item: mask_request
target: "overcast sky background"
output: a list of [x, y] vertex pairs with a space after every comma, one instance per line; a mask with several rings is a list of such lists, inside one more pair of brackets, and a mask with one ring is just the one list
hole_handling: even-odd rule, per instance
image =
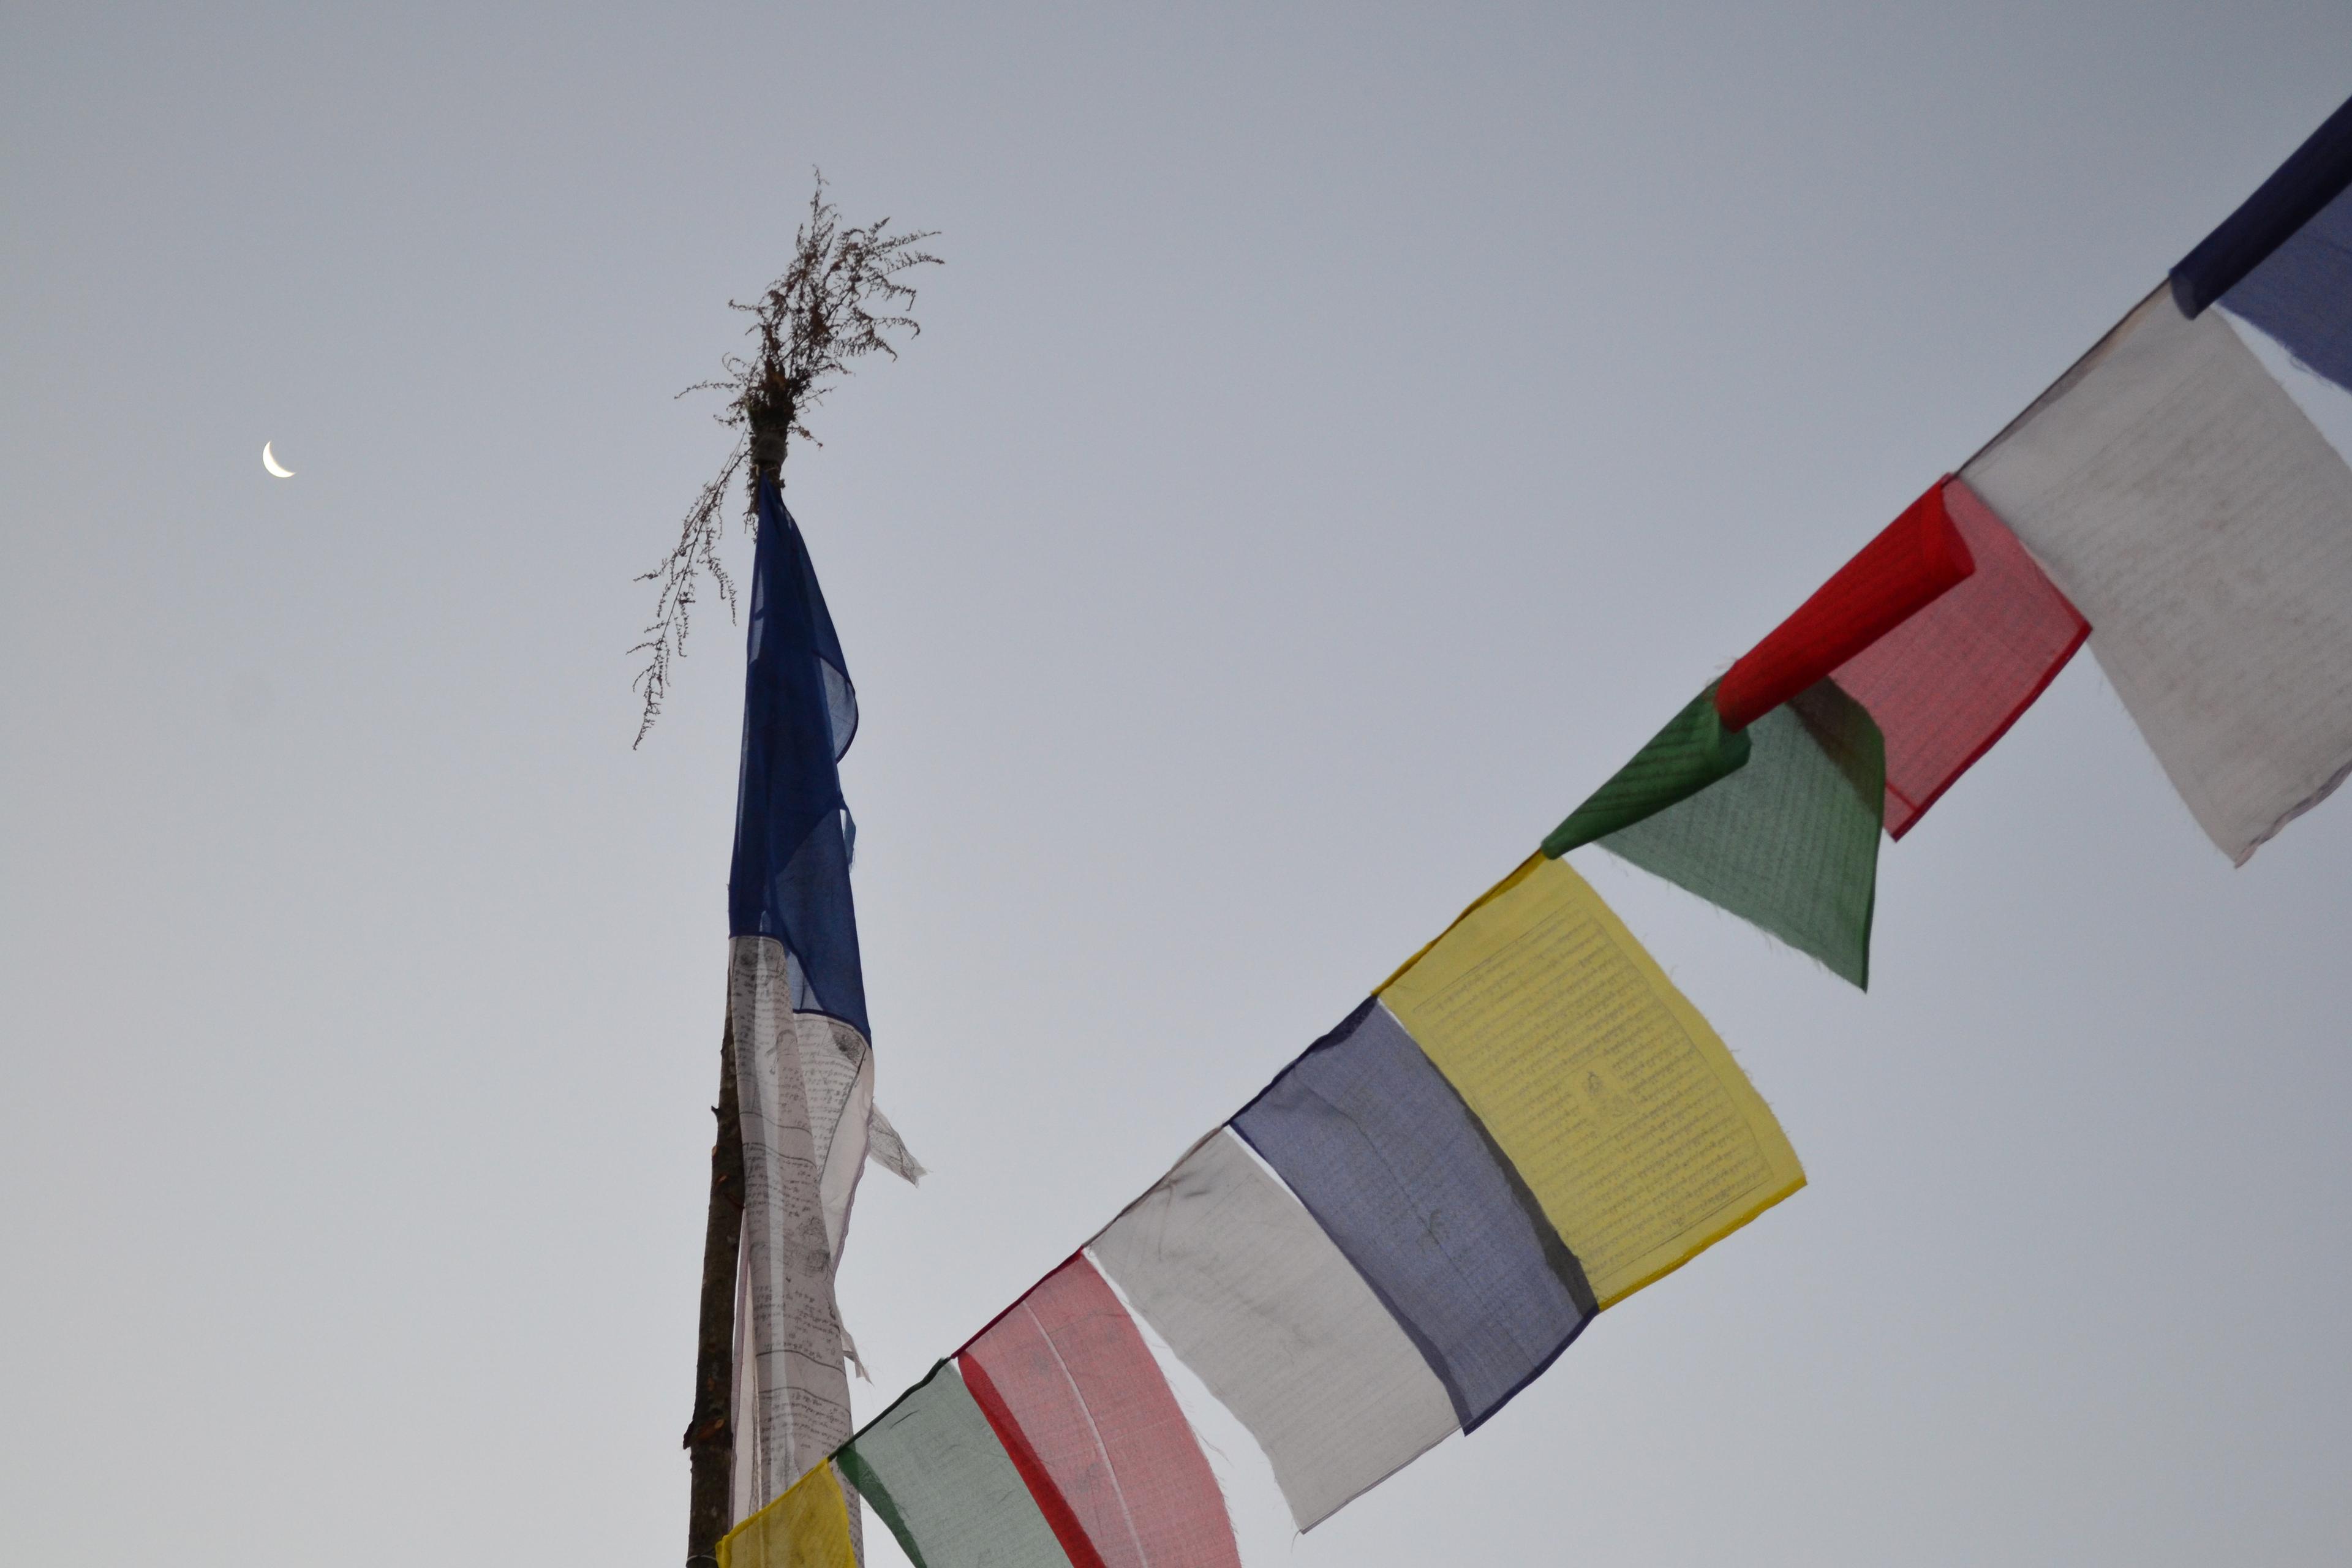
[[[919, 1191], [868, 1177], [841, 1280], [869, 1416], [1092, 1231], [1502, 872], [1684, 701], [2064, 368], [2352, 90], [2352, 7], [2290, 3], [1142, 8], [104, 6], [16, 2], [0, 13], [0, 1559], [19, 1563], [677, 1563], [741, 684], [741, 628], [704, 618], [667, 720], [634, 754], [630, 658], [652, 565], [730, 440], [684, 387], [738, 342], [728, 309], [781, 268], [817, 164], [848, 212], [941, 229], [911, 351], [845, 386], [786, 472], [865, 704], [846, 772], [882, 1101], [934, 1174]], [[2340, 1562], [2352, 1545], [2351, 1162], [2350, 800], [2322, 806], [2237, 872], [2201, 837], [2087, 657], [1883, 864], [1871, 994], [1601, 853], [1580, 863], [1737, 1050], [1809, 1166], [1811, 1189], [1613, 1311], [1516, 1403], [1301, 1539], [1246, 1436], [1190, 1386], [1253, 1564]]]

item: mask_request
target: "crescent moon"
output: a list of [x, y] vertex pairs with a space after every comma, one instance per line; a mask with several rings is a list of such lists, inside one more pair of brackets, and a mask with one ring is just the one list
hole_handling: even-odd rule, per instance
[[274, 477], [283, 479], [294, 477], [294, 471], [281, 466], [275, 458], [271, 449], [272, 443], [266, 442], [262, 456], [262, 461], [267, 471]]

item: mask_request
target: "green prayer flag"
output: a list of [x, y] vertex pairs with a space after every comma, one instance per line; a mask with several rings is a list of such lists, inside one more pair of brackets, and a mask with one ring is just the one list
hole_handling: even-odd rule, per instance
[[1885, 749], [1880, 731], [1865, 709], [1826, 679], [1751, 724], [1753, 752], [1745, 767], [1667, 807], [1598, 839], [1612, 853], [1716, 903], [1810, 954], [1856, 986], [1866, 986], [1875, 869], [1884, 807]]
[[984, 1415], [950, 1362], [941, 1361], [927, 1378], [863, 1429], [834, 1457], [836, 1466], [884, 1521], [916, 1568], [1068, 1568], [1068, 1559]]
[[1573, 848], [1634, 824], [1695, 795], [1742, 767], [1750, 756], [1751, 742], [1746, 731], [1726, 730], [1714, 703], [1715, 686], [1710, 685], [1543, 841], [1541, 853], [1554, 859]]

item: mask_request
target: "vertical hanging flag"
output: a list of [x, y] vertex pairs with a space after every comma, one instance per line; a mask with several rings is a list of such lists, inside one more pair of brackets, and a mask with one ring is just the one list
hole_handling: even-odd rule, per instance
[[848, 872], [853, 830], [836, 768], [857, 727], [856, 695], [804, 543], [772, 480], [761, 478], [755, 492], [759, 528], [749, 614], [746, 691], [736, 835], [730, 889], [730, 1015], [735, 1045], [745, 1172], [740, 1310], [737, 1322], [736, 1495], [739, 1512], [765, 1506], [850, 1435], [845, 1351], [833, 1286], [858, 1174], [870, 1152], [910, 1180], [919, 1173], [873, 1107], [873, 1062]]

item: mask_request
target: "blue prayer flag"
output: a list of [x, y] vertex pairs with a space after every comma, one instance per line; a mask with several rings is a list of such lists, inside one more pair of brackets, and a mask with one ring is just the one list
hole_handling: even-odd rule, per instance
[[1481, 1123], [1387, 1008], [1369, 999], [1293, 1063], [1230, 1124], [1283, 1179], [1389, 1310], [1444, 1386], [1464, 1432], [1473, 1431], [1550, 1364], [1599, 1310], [1581, 1268]]
[[772, 481], [761, 479], [754, 498], [759, 526], [749, 617], [746, 689], [736, 834], [730, 888], [730, 936], [772, 936], [797, 963], [795, 1012], [818, 1012], [843, 1020], [870, 1039], [848, 870], [854, 833], [836, 767], [856, 731], [857, 707], [853, 685], [803, 536]]
[[2352, 100], [2340, 106], [2252, 195], [2172, 269], [2169, 282], [2181, 313], [2192, 320], [2226, 294], [2352, 184]]

